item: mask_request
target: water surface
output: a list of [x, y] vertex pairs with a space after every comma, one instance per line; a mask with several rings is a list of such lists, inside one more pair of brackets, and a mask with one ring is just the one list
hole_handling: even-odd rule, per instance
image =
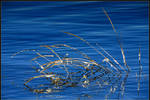
[[[20, 54], [15, 56], [12, 60], [11, 55], [21, 50], [26, 49], [37, 49], [41, 45], [50, 45], [60, 43], [65, 43], [77, 48], [88, 55], [93, 59], [98, 62], [102, 62], [102, 57], [87, 45], [81, 41], [79, 39], [61, 32], [63, 31], [73, 33], [83, 38], [89, 42], [97, 48], [98, 48], [94, 43], [100, 43], [102, 47], [110, 53], [119, 62], [123, 64], [122, 56], [119, 45], [117, 41], [116, 35], [113, 30], [111, 25], [101, 8], [104, 7], [108, 13], [117, 31], [121, 36], [121, 40], [125, 53], [128, 65], [131, 67], [131, 71], [127, 80], [126, 84], [125, 93], [123, 98], [126, 100], [148, 100], [149, 96], [149, 85], [148, 81], [149, 73], [149, 60], [148, 56], [149, 52], [148, 46], [149, 48], [148, 40], [149, 42], [148, 21], [148, 2], [98, 2], [92, 1], [94, 2], [2, 2], [2, 43], [1, 61], [2, 83], [1, 90], [2, 88], [2, 100], [14, 100], [25, 99], [32, 100], [38, 98], [35, 94], [24, 89], [23, 84], [25, 80], [32, 76], [37, 74], [32, 68], [32, 63], [29, 61], [35, 56], [34, 53], [28, 52]], [[38, 97], [39, 100], [49, 100], [47, 99], [56, 100], [75, 100], [79, 99], [104, 100], [106, 90], [91, 89], [90, 91], [79, 87], [75, 88], [68, 88], [60, 93], [56, 93]], [[137, 85], [136, 74], [139, 70], [138, 56], [139, 44], [141, 49], [141, 63], [143, 68], [142, 73], [142, 77], [140, 83], [141, 85], [139, 97], [137, 94]], [[82, 95], [90, 93], [91, 98], [84, 97], [80, 96]], [[110, 98], [110, 100], [117, 97], [114, 93]]]

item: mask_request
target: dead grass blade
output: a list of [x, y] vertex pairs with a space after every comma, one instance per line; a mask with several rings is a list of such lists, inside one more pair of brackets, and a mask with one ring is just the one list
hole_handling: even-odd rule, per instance
[[119, 35], [114, 26], [109, 16], [104, 8], [102, 8], [102, 9], [109, 20], [112, 26], [113, 30], [116, 34], [117, 36], [118, 42], [120, 46], [123, 59], [124, 64], [127, 68], [129, 72], [130, 70], [130, 69], [126, 62], [126, 60], [123, 48], [120, 40]]

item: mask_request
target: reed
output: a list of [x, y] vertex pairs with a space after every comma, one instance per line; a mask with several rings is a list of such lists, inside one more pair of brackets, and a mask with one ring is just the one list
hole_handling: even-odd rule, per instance
[[139, 97], [140, 85], [141, 75], [142, 71], [141, 58], [141, 51], [139, 46], [139, 55], [138, 53], [139, 60], [138, 58], [139, 62], [139, 71], [138, 84], [137, 89], [138, 95]]
[[[113, 24], [108, 14], [104, 8], [102, 8], [102, 9], [112, 26], [113, 30], [116, 34], [117, 39], [120, 46], [120, 48], [124, 65], [122, 65], [109, 53], [102, 47], [97, 43], [98, 48], [97, 48], [92, 45], [87, 41], [81, 37], [69, 32], [62, 32], [77, 38], [88, 45], [90, 48], [94, 49], [99, 55], [103, 57], [103, 61], [100, 61], [101, 63], [96, 62], [95, 60], [90, 58], [87, 54], [83, 52], [78, 50], [78, 49], [66, 44], [41, 45], [40, 47], [43, 48], [43, 47], [48, 49], [51, 53], [46, 55], [41, 53], [37, 50], [31, 49], [23, 50], [16, 53], [11, 56], [12, 58], [18, 54], [22, 53], [26, 51], [31, 51], [38, 55], [30, 60], [34, 62], [39, 66], [38, 71], [36, 70], [39, 74], [38, 76], [34, 76], [25, 81], [24, 86], [34, 93], [52, 93], [57, 91], [57, 92], [61, 89], [67, 88], [70, 87], [74, 87], [79, 86], [85, 88], [95, 86], [102, 88], [106, 86], [110, 88], [110, 90], [106, 96], [105, 100], [106, 99], [117, 90], [119, 91], [118, 98], [121, 94], [122, 97], [124, 95], [126, 80], [127, 82], [128, 75], [130, 71], [130, 67], [127, 64], [125, 55], [122, 44], [120, 40], [120, 37]], [[68, 57], [64, 57], [66, 56], [56, 52], [55, 49], [60, 50], [58, 49], [65, 48], [70, 49], [74, 51], [79, 55], [83, 55], [83, 58]], [[50, 87], [44, 88], [41, 87], [44, 86], [42, 82], [38, 84], [42, 84], [42, 86], [37, 86], [37, 88], [33, 88], [32, 85], [28, 86], [29, 82], [31, 85], [33, 81], [40, 78], [42, 78], [47, 80], [49, 84]], [[141, 53], [139, 48], [139, 72], [138, 89], [138, 93], [139, 95], [140, 86], [140, 82], [142, 69], [141, 62]], [[37, 60], [41, 58], [42, 58], [48, 62], [43, 64], [42, 64]], [[60, 69], [64, 73], [59, 73]], [[75, 72], [71, 72], [73, 68]], [[56, 74], [55, 70], [59, 70]], [[101, 49], [104, 53], [100, 52]], [[53, 59], [55, 58], [56, 60]]]

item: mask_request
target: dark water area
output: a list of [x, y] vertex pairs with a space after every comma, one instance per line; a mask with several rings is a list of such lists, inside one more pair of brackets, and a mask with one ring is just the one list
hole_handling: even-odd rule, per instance
[[[23, 84], [29, 78], [38, 75], [32, 67], [34, 65], [30, 60], [37, 56], [34, 52], [30, 51], [24, 52], [17, 55], [12, 58], [10, 57], [15, 53], [25, 49], [39, 49], [49, 51], [45, 49], [41, 49], [40, 45], [67, 44], [72, 46], [83, 52], [100, 64], [104, 58], [91, 48], [85, 43], [79, 39], [63, 32], [69, 32], [77, 35], [83, 38], [100, 51], [100, 48], [95, 44], [98, 43], [118, 61], [123, 66], [123, 61], [121, 52], [120, 47], [118, 43], [116, 34], [113, 30], [111, 25], [108, 19], [101, 8], [103, 7], [107, 12], [111, 19], [117, 31], [121, 37], [121, 42], [123, 46], [126, 58], [127, 63], [130, 67], [131, 70], [129, 74], [126, 82], [125, 89], [124, 93], [123, 100], [148, 100], [149, 98], [149, 33], [149, 27], [148, 22], [149, 18], [148, 13], [148, 2], [100, 2], [96, 1], [82, 2], [76, 1], [78, 2], [2, 2], [2, 18], [1, 51], [1, 80], [2, 100], [42, 100], [87, 100], [85, 99], [94, 100], [102, 100], [106, 99], [105, 96], [109, 91], [109, 89], [100, 89], [98, 86], [93, 88], [74, 87], [66, 88], [61, 92], [58, 92], [47, 94], [38, 95], [27, 90]], [[136, 77], [136, 72], [138, 75], [139, 69], [139, 64], [138, 60], [139, 46], [141, 49], [141, 60], [142, 70], [140, 84], [140, 92], [138, 97], [137, 89], [138, 83]], [[108, 97], [108, 100], [116, 100], [117, 96], [117, 92]], [[80, 57], [80, 55], [72, 53], [71, 57]], [[65, 53], [70, 51], [64, 51]]]

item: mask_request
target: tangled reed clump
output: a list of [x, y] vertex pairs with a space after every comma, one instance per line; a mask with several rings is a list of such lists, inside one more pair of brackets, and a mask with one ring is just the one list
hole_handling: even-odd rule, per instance
[[[87, 41], [80, 37], [74, 34], [67, 32], [63, 32], [65, 33], [75, 37], [79, 39], [85, 43], [90, 47], [94, 49], [97, 53], [103, 57], [103, 60], [99, 63], [92, 59], [86, 54], [78, 50], [78, 49], [66, 44], [45, 45], [40, 46], [43, 48], [45, 48], [51, 52], [52, 53], [46, 54], [42, 54], [36, 50], [25, 50], [18, 52], [12, 56], [14, 56], [22, 52], [27, 51], [32, 51], [39, 55], [31, 60], [36, 63], [37, 65], [38, 66], [33, 68], [40, 74], [38, 76], [34, 76], [25, 81], [24, 85], [31, 91], [37, 93], [48, 93], [59, 92], [64, 89], [70, 87], [77, 87], [77, 86], [85, 88], [97, 86], [100, 88], [107, 87], [109, 87], [110, 90], [108, 94], [106, 94], [106, 99], [111, 93], [115, 93], [117, 89], [121, 92], [118, 92], [123, 96], [125, 88], [125, 84], [128, 77], [128, 73], [130, 72], [130, 67], [127, 65], [125, 56], [124, 51], [120, 42], [119, 37], [118, 40], [121, 50], [124, 65], [123, 66], [112, 56], [103, 48], [98, 44], [97, 45], [101, 50], [101, 51], [97, 49], [93, 46]], [[55, 51], [61, 51], [63, 48], [63, 50], [68, 49], [74, 51], [83, 57], [81, 58], [77, 57], [77, 58], [68, 56], [71, 54], [66, 53], [65, 55], [57, 52]], [[103, 10], [105, 14], [108, 18], [113, 28], [113, 29], [117, 36], [118, 36], [118, 34], [115, 29], [106, 11], [103, 8]], [[39, 63], [42, 62], [41, 59], [48, 61], [45, 63]], [[39, 79], [41, 79], [37, 82], [35, 81]], [[139, 54], [140, 55], [140, 51]], [[140, 60], [140, 56], [139, 57]]]

